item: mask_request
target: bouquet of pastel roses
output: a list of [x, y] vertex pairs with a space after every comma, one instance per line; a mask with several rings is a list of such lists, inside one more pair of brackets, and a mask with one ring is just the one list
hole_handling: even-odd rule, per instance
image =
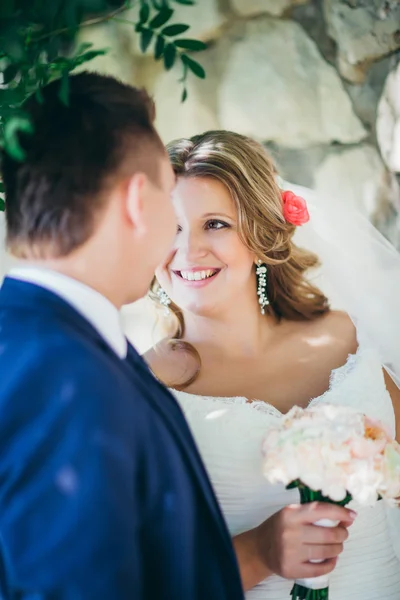
[[[315, 500], [345, 505], [353, 500], [361, 505], [372, 505], [380, 499], [397, 505], [400, 497], [400, 447], [383, 424], [349, 408], [322, 403], [305, 409], [294, 407], [283, 417], [278, 426], [269, 430], [263, 442], [263, 473], [271, 483], [283, 483], [288, 488], [299, 488], [301, 505]], [[296, 581], [291, 592], [291, 600], [327, 600], [329, 593], [329, 577], [323, 576]], [[315, 524], [335, 527], [336, 523], [323, 521]]]

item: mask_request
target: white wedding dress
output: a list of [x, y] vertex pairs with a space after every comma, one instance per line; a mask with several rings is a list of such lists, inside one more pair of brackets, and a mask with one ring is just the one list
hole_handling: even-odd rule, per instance
[[[221, 398], [197, 396], [183, 392], [173, 391], [183, 410], [196, 440], [224, 514], [232, 536], [253, 528], [286, 505], [298, 502], [298, 492], [269, 484], [263, 477], [261, 470], [261, 441], [266, 430], [282, 417], [279, 411], [266, 403], [258, 401], [250, 403], [244, 398]], [[335, 570], [330, 577], [330, 600], [400, 600], [400, 509], [386, 507], [382, 501], [372, 508], [358, 507], [351, 502], [358, 514]], [[372, 417], [376, 417], [388, 423], [394, 431], [395, 424], [394, 413], [390, 397], [386, 390], [378, 357], [372, 349], [361, 343], [356, 354], [350, 356], [344, 366], [332, 372], [329, 390], [323, 395], [312, 400], [312, 404], [325, 402], [350, 405]], [[293, 582], [273, 575], [259, 584], [246, 594], [247, 600], [288, 600]]]

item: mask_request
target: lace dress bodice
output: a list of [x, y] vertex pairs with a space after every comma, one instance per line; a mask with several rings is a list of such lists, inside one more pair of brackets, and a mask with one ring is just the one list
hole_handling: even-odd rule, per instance
[[[283, 416], [277, 409], [263, 402], [257, 401], [250, 402], [244, 398], [208, 397], [173, 391], [185, 414], [209, 474], [232, 536], [253, 528], [286, 505], [299, 501], [297, 490], [287, 490], [282, 486], [269, 484], [263, 476], [261, 466], [261, 443], [266, 430]], [[355, 522], [350, 529], [350, 534], [330, 581], [330, 600], [400, 600], [400, 509], [389, 509], [380, 501], [374, 508], [354, 506], [358, 514]], [[377, 355], [372, 349], [360, 346], [356, 354], [350, 355], [346, 365], [332, 372], [329, 390], [321, 396], [311, 400], [311, 404], [325, 402], [350, 405], [372, 417], [381, 418], [395, 431], [395, 421], [392, 403], [384, 383], [383, 375]], [[247, 600], [288, 600], [293, 582], [273, 575], [259, 584], [246, 594]]]

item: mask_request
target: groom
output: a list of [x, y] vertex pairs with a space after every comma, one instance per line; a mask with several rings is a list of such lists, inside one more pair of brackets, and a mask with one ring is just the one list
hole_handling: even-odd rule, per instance
[[8, 246], [12, 253], [23, 259], [24, 266], [13, 270], [0, 290], [0, 596], [2, 600], [192, 600], [242, 600], [243, 594], [230, 538], [202, 464], [182, 414], [170, 394], [157, 382], [121, 332], [118, 308], [145, 295], [156, 267], [168, 252], [177, 228], [170, 197], [175, 178], [163, 146], [153, 126], [154, 108], [146, 93], [99, 75], [85, 73], [71, 77], [69, 106], [60, 103], [58, 81], [43, 89], [43, 104], [30, 99], [26, 107], [33, 120], [34, 133], [21, 139], [27, 157], [23, 164], [3, 155], [2, 171], [6, 190]]
[[[0, 599], [9, 600], [243, 600], [243, 591], [231, 541], [202, 463], [181, 412], [171, 395], [151, 374], [143, 361], [126, 341], [119, 322], [119, 308], [145, 295], [156, 267], [168, 253], [177, 228], [169, 196], [176, 180], [159, 137], [153, 126], [154, 108], [146, 93], [100, 75], [85, 73], [71, 77], [68, 107], [59, 100], [59, 82], [50, 83], [43, 91], [43, 103], [31, 98], [25, 107], [33, 120], [34, 134], [20, 136], [27, 157], [22, 164], [3, 154], [2, 171], [6, 192], [7, 246], [23, 263], [5, 279], [0, 294]], [[256, 529], [235, 538], [242, 579], [248, 589], [273, 571], [289, 578], [311, 574], [310, 569], [331, 570], [341, 547], [340, 530], [330, 532], [330, 547], [312, 522], [327, 514], [307, 507], [298, 510], [288, 507]], [[331, 559], [325, 565], [310, 565], [309, 557]]]

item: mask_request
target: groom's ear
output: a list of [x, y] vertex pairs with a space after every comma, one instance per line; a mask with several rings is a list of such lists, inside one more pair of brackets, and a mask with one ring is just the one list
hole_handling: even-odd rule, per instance
[[147, 224], [145, 216], [145, 199], [147, 188], [149, 184], [147, 174], [139, 172], [131, 176], [129, 180], [125, 182], [124, 198], [126, 218], [137, 234], [140, 236], [144, 235], [147, 231]]

